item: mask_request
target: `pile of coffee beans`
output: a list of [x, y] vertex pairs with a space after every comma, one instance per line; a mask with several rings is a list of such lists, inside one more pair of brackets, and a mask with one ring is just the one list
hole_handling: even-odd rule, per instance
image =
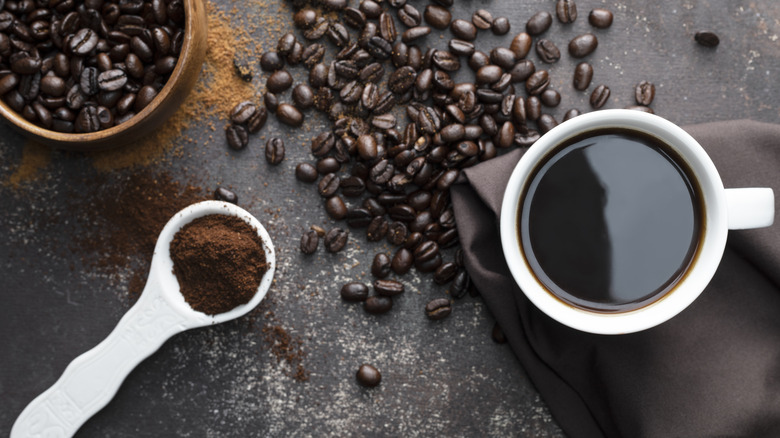
[[[362, 303], [366, 312], [374, 314], [391, 311], [394, 298], [404, 291], [403, 283], [387, 278], [393, 274], [399, 278], [412, 269], [431, 274], [436, 285], [447, 285], [449, 297], [433, 298], [423, 311], [433, 321], [447, 317], [452, 312], [452, 300], [476, 292], [464, 267], [449, 190], [463, 169], [497, 156], [502, 150], [530, 145], [559, 122], [544, 109], [559, 107], [563, 97], [551, 87], [550, 73], [544, 66], [558, 62], [564, 55], [549, 32], [555, 16], [565, 26], [578, 20], [577, 6], [573, 0], [559, 0], [552, 14], [542, 10], [529, 18], [521, 31], [512, 36], [507, 45], [481, 51], [476, 44], [481, 33], [508, 34], [512, 27], [507, 17], [496, 17], [488, 10], [478, 9], [469, 17], [454, 17], [450, 10], [453, 0], [436, 0], [422, 9], [404, 0], [377, 1], [363, 0], [353, 7], [348, 0], [291, 0], [294, 11], [293, 22], [300, 32], [281, 35], [275, 49], [261, 55], [260, 67], [269, 74], [261, 101], [238, 103], [226, 131], [229, 146], [237, 150], [247, 146], [247, 134], [260, 128], [271, 111], [286, 125], [299, 126], [310, 107], [322, 112], [332, 121], [329, 129], [313, 134], [309, 146], [316, 163], [299, 162], [294, 173], [300, 182], [315, 183], [329, 217], [362, 232], [368, 242], [387, 241], [394, 249], [392, 253], [376, 253], [371, 267], [374, 295], [364, 283], [348, 283], [340, 290], [343, 300]], [[587, 31], [571, 39], [563, 52], [576, 59], [587, 58], [598, 50], [597, 35]], [[589, 90], [594, 73], [593, 65], [584, 60], [574, 70], [572, 84], [577, 91]], [[645, 80], [636, 87], [636, 109], [649, 112], [656, 88]], [[588, 24], [597, 30], [612, 26], [612, 12], [596, 8], [588, 13]], [[591, 89], [590, 102], [593, 109], [604, 107], [610, 96], [610, 87], [600, 83]], [[323, 234], [310, 229], [301, 236], [301, 252], [313, 254]], [[449, 38], [446, 50], [427, 47], [423, 44], [436, 29]], [[297, 84], [286, 68], [299, 65], [308, 70], [308, 83]], [[580, 109], [571, 108], [563, 120], [580, 115]], [[533, 50], [541, 61], [539, 66], [527, 57]], [[273, 162], [281, 161], [283, 154], [274, 147]], [[292, 89], [291, 102], [283, 102], [286, 91]], [[462, 81], [464, 71], [471, 79]]]
[[157, 95], [176, 66], [184, 37], [185, 16], [182, 0], [126, 0], [115, 2], [100, 0], [73, 1], [10, 0], [0, 2], [0, 95], [7, 105], [26, 119], [44, 128], [65, 133], [87, 133], [109, 128], [127, 121], [147, 106]]

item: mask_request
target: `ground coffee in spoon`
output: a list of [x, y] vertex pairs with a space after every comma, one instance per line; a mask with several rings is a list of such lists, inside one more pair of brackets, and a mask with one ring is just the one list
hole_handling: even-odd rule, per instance
[[176, 233], [170, 245], [170, 255], [174, 263], [173, 271], [180, 285], [180, 291], [188, 304], [195, 310], [211, 315], [224, 313], [250, 301], [257, 291], [262, 278], [267, 270], [267, 264], [262, 240], [258, 235], [257, 230], [239, 217], [215, 214], [198, 218], [185, 225]]

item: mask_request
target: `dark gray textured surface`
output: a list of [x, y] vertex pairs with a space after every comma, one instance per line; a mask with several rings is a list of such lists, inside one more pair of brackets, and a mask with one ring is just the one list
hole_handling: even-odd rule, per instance
[[[346, 251], [333, 256], [321, 250], [312, 257], [303, 257], [297, 250], [299, 235], [312, 224], [330, 227], [315, 189], [295, 181], [293, 171], [298, 161], [309, 160], [308, 138], [325, 124], [321, 117], [309, 117], [305, 134], [280, 126], [271, 117], [264, 136], [279, 135], [287, 140], [287, 158], [279, 167], [268, 167], [263, 157], [263, 139], [253, 136], [248, 149], [239, 154], [227, 153], [219, 131], [214, 134], [205, 123], [192, 125], [185, 134], [197, 141], [175, 140], [186, 145], [186, 153], [149, 166], [210, 189], [220, 184], [234, 187], [242, 204], [267, 226], [279, 253], [279, 269], [267, 303], [278, 324], [302, 340], [309, 380], [302, 382], [288, 376], [287, 364], [278, 362], [262, 339], [261, 322], [238, 321], [177, 335], [129, 375], [112, 402], [79, 430], [81, 436], [563, 436], [509, 349], [491, 342], [492, 319], [480, 298], [459, 299], [450, 318], [436, 323], [426, 320], [421, 309], [430, 298], [446, 294], [446, 288], [433, 285], [429, 276], [405, 275], [406, 291], [390, 314], [378, 317], [365, 314], [360, 307], [343, 303], [337, 296], [341, 283], [357, 279], [370, 281], [368, 267], [375, 252], [390, 249], [385, 243], [367, 243], [356, 230]], [[587, 97], [595, 85], [605, 83], [613, 90], [607, 108], [619, 108], [633, 103], [633, 86], [642, 79], [656, 83], [655, 113], [681, 124], [740, 118], [780, 122], [778, 82], [780, 63], [780, 4], [770, 1], [720, 1], [607, 2], [578, 1], [579, 19], [567, 28], [555, 21], [546, 35], [564, 51], [561, 61], [550, 67], [552, 85], [564, 95], [562, 105], [551, 112], [559, 119], [570, 106], [588, 110]], [[23, 407], [58, 378], [68, 362], [103, 339], [127, 309], [128, 271], [112, 275], [85, 267], [73, 242], [81, 233], [71, 218], [84, 216], [72, 207], [87, 206], [98, 191], [111, 190], [122, 181], [114, 175], [100, 188], [89, 182], [98, 176], [88, 155], [55, 152], [40, 176], [15, 187], [0, 185], [0, 297], [0, 434], [6, 435]], [[607, 7], [616, 14], [612, 28], [596, 31], [600, 47], [588, 58], [597, 71], [587, 93], [576, 92], [570, 84], [574, 61], [564, 52], [572, 36], [590, 30], [585, 18], [592, 7]], [[513, 29], [505, 38], [489, 35], [479, 47], [487, 50], [499, 41], [506, 45], [536, 10], [554, 11], [554, 1], [459, 2], [453, 16], [466, 19], [480, 6], [510, 18]], [[0, 177], [5, 183], [20, 166], [24, 139], [4, 125], [0, 125]], [[384, 376], [379, 388], [367, 390], [356, 385], [353, 374], [363, 361], [376, 365]], [[693, 35], [698, 29], [713, 29], [722, 42], [714, 51], [694, 44]], [[219, 5], [233, 17], [239, 13], [231, 8], [251, 7], [238, 2]], [[436, 33], [425, 41], [442, 48], [447, 42]], [[428, 2], [411, 2], [422, 10]], [[120, 170], [120, 177], [138, 169]]]

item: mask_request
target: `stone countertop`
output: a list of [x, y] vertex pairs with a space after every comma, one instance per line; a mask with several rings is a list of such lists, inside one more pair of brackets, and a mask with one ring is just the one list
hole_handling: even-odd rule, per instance
[[[446, 295], [448, 289], [413, 271], [402, 278], [408, 289], [387, 315], [373, 316], [339, 298], [338, 290], [345, 281], [372, 281], [369, 269], [374, 253], [392, 250], [386, 242], [366, 242], [363, 230], [353, 230], [346, 251], [303, 256], [298, 249], [300, 235], [313, 224], [328, 228], [338, 224], [327, 218], [315, 188], [294, 179], [295, 164], [314, 161], [309, 152], [309, 140], [327, 125], [325, 118], [311, 110], [302, 129], [283, 127], [273, 117], [243, 152], [229, 151], [223, 136], [225, 102], [242, 90], [220, 90], [221, 85], [235, 83], [222, 64], [227, 53], [211, 53], [195, 95], [213, 106], [179, 113], [136, 153], [89, 154], [52, 151], [28, 142], [5, 124], [0, 124], [0, 287], [4, 303], [0, 308], [0, 432], [6, 436], [17, 416], [31, 400], [55, 382], [70, 361], [105, 338], [134, 300], [129, 295], [147, 268], [139, 254], [117, 254], [118, 248], [85, 245], [88, 236], [107, 234], [107, 200], [140, 175], [156, 175], [211, 192], [219, 185], [233, 188], [240, 202], [268, 228], [278, 252], [278, 270], [267, 300], [252, 317], [176, 335], [129, 375], [112, 401], [81, 428], [77, 436], [515, 436], [564, 436], [509, 348], [490, 339], [494, 321], [478, 295], [456, 300], [451, 317], [434, 323], [424, 316], [423, 307], [431, 298]], [[559, 62], [549, 66], [552, 86], [564, 96], [560, 107], [545, 110], [560, 120], [567, 109], [589, 110], [588, 94], [597, 84], [607, 84], [613, 92], [605, 108], [620, 108], [633, 104], [635, 84], [645, 79], [656, 84], [655, 113], [681, 125], [741, 118], [780, 122], [780, 4], [772, 1], [578, 1], [578, 21], [565, 27], [556, 20], [545, 35], [564, 52]], [[267, 75], [258, 70], [256, 56], [292, 28], [290, 6], [265, 0], [213, 2], [209, 9], [211, 37], [232, 36], [236, 60], [256, 73], [242, 101], [261, 89]], [[543, 10], [554, 14], [554, 0], [520, 2], [495, 0], [486, 2], [457, 2], [452, 16], [469, 19], [478, 7], [510, 18], [512, 30], [502, 38], [483, 31], [476, 45], [485, 52], [499, 44], [505, 47], [533, 13]], [[570, 84], [575, 61], [565, 51], [571, 37], [590, 30], [598, 36], [599, 48], [587, 58], [596, 71], [588, 92], [577, 92]], [[281, 165], [269, 166], [263, 157], [265, 139], [275, 136], [284, 138], [288, 153]], [[374, 364], [384, 376], [380, 386], [369, 390], [356, 384], [354, 374], [361, 363]], [[610, 30], [593, 30], [587, 23], [587, 13], [594, 7], [606, 7], [616, 15]], [[718, 33], [721, 43], [715, 50], [693, 42], [694, 32], [707, 29]], [[444, 48], [451, 34], [436, 31], [421, 44]], [[291, 69], [297, 80], [305, 79], [303, 66]], [[428, 2], [410, 2], [422, 11]], [[528, 56], [541, 66], [535, 53]]]

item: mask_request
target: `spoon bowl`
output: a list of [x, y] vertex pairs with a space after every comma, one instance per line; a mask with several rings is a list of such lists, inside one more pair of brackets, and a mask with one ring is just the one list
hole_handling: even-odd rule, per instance
[[[76, 358], [69, 364], [57, 382], [31, 402], [18, 417], [11, 431], [11, 438], [50, 436], [55, 437], [73, 436], [79, 427], [111, 400], [123, 381], [136, 365], [156, 351], [170, 337], [188, 329], [221, 323], [243, 316], [257, 306], [263, 299], [271, 285], [276, 265], [275, 251], [270, 237], [259, 221], [248, 212], [234, 204], [218, 201], [204, 201], [187, 207], [174, 215], [163, 229], [158, 238], [146, 285], [138, 301], [121, 319], [114, 330], [100, 344]], [[178, 281], [173, 273], [173, 264], [169, 250], [170, 244], [175, 235], [183, 226], [200, 217], [215, 214], [239, 217], [255, 229], [262, 241], [268, 267], [253, 298], [249, 302], [224, 313], [209, 315], [195, 310], [187, 304], [180, 292]]]

